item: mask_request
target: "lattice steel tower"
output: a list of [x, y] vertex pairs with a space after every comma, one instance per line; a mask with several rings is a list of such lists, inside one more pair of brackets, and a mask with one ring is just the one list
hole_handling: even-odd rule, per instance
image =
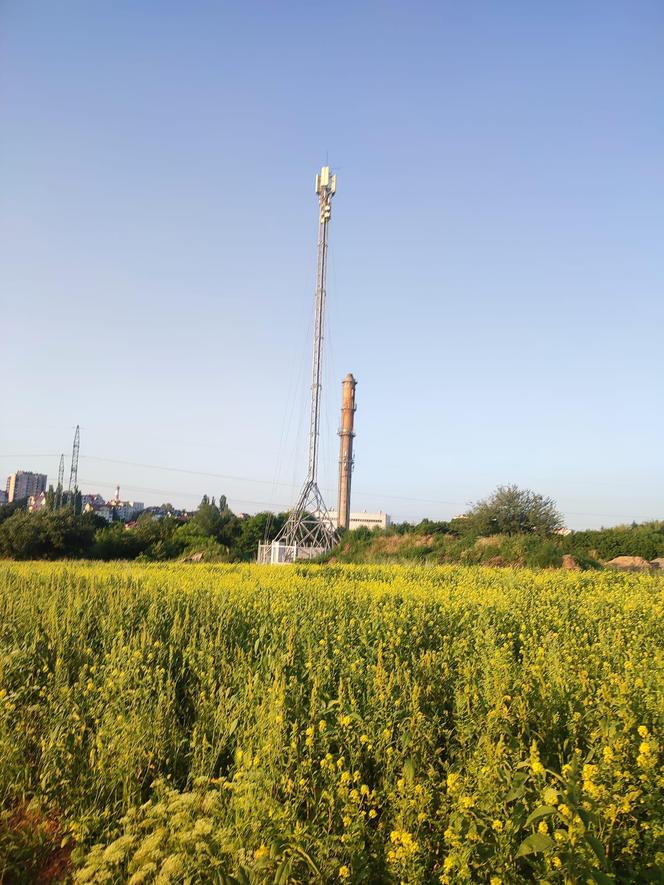
[[259, 562], [287, 562], [296, 559], [312, 558], [330, 549], [337, 540], [335, 529], [317, 484], [323, 343], [329, 222], [330, 224], [332, 199], [336, 191], [336, 176], [330, 174], [330, 167], [324, 166], [316, 177], [316, 192], [319, 198], [319, 218], [312, 374], [308, 469], [307, 477], [299, 497], [284, 526], [272, 543], [259, 546]]
[[61, 454], [59, 463], [58, 476], [55, 499], [55, 509], [57, 510], [61, 508], [63, 500], [64, 467], [64, 454]]
[[80, 428], [77, 424], [75, 432], [72, 451], [72, 458], [70, 472], [68, 491], [68, 503], [71, 507], [75, 507], [75, 495], [78, 490], [77, 481], [78, 466], [80, 445]]

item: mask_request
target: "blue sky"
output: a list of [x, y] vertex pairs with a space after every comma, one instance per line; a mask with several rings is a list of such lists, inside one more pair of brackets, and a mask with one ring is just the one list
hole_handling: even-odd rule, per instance
[[332, 220], [320, 483], [331, 506], [336, 498], [337, 427], [342, 377], [350, 370], [358, 378], [353, 509], [384, 509], [398, 519], [448, 518], [501, 484], [513, 482], [555, 497], [572, 528], [664, 517], [664, 245], [664, 8], [659, 2], [265, 3], [70, 0], [57, 4], [5, 0], [0, 11], [0, 261], [2, 406], [0, 472], [37, 468], [55, 478], [60, 451], [69, 454], [75, 424], [81, 424], [80, 486], [109, 496], [118, 481], [124, 497], [193, 507], [203, 493], [226, 494], [237, 511], [287, 507], [304, 476], [317, 213], [312, 179], [327, 160], [339, 176]]

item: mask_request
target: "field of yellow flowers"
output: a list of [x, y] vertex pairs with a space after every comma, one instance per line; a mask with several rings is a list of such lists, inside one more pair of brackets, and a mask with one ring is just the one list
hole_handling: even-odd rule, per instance
[[[363, 883], [591, 883], [664, 881], [664, 581], [653, 576], [470, 568], [330, 565], [301, 567], [2, 563], [0, 572], [0, 881], [33, 881], [50, 837], [57, 831], [56, 852], [67, 851], [65, 870], [76, 882]], [[18, 809], [52, 825], [22, 829], [15, 825]]]

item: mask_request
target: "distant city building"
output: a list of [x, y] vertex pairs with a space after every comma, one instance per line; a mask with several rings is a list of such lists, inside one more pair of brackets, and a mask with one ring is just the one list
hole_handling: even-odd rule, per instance
[[143, 513], [148, 514], [154, 519], [173, 518], [180, 519], [180, 520], [186, 516], [186, 511], [173, 508], [170, 504], [165, 507], [160, 505], [153, 505], [144, 508]]
[[145, 508], [143, 502], [131, 501], [120, 501], [112, 504], [112, 506], [115, 512], [115, 519], [125, 522], [135, 519]]
[[[389, 514], [382, 512], [350, 512], [349, 529], [352, 530], [361, 527], [387, 529], [391, 524], [391, 518]], [[336, 510], [331, 510], [327, 512], [335, 527], [337, 524], [338, 518], [338, 514]], [[315, 515], [320, 516], [320, 514]]]
[[0, 490], [0, 506], [4, 505], [8, 503], [8, 495], [6, 491], [4, 490]]
[[87, 494], [82, 496], [82, 512], [87, 513], [94, 513], [109, 522], [116, 521], [127, 523], [131, 521], [145, 509], [144, 503], [136, 501], [125, 501], [118, 499], [119, 489], [116, 489], [116, 496], [107, 502], [100, 494]]
[[102, 507], [104, 507], [106, 503], [104, 498], [99, 494], [84, 494], [81, 499], [82, 511], [85, 512], [90, 512], [95, 511]]
[[109, 522], [113, 521], [128, 522], [134, 520], [145, 508], [143, 502], [131, 501], [123, 501], [111, 500], [94, 511]]
[[8, 503], [28, 498], [33, 495], [37, 495], [46, 490], [47, 476], [43, 474], [35, 473], [27, 471], [18, 471], [8, 477], [6, 487]]
[[47, 492], [42, 491], [35, 495], [30, 495], [28, 498], [28, 511], [33, 512], [37, 512], [44, 509], [46, 505]]

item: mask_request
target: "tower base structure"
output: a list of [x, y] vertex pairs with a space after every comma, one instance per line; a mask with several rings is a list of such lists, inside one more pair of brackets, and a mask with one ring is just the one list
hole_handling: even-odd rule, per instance
[[328, 549], [321, 547], [317, 547], [293, 545], [289, 545], [275, 540], [271, 542], [259, 543], [257, 563], [267, 565], [274, 565], [291, 564], [298, 561], [307, 561], [314, 560], [326, 553]]
[[259, 544], [257, 562], [264, 564], [282, 564], [315, 559], [329, 551], [337, 542], [337, 535], [333, 520], [328, 511], [316, 483], [310, 480], [305, 484], [297, 503], [280, 532], [273, 541]]

